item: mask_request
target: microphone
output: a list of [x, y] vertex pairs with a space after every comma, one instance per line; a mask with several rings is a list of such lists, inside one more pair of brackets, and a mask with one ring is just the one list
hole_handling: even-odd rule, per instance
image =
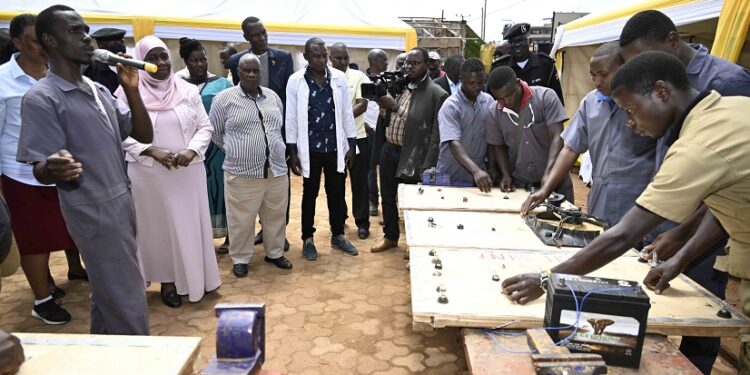
[[158, 69], [157, 65], [141, 61], [124, 58], [113, 53], [107, 50], [101, 49], [95, 49], [93, 53], [92, 59], [109, 65], [115, 65], [118, 63], [122, 64], [122, 65], [146, 71], [150, 73], [155, 73]]

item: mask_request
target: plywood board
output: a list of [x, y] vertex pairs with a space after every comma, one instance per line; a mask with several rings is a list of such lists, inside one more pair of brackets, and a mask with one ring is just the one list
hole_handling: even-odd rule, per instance
[[[517, 213], [462, 212], [440, 211], [419, 211], [409, 210], [404, 212], [406, 242], [408, 246], [434, 246], [464, 248], [493, 249], [527, 250], [555, 251], [557, 247], [545, 245], [525, 223], [523, 218]], [[434, 223], [430, 226], [430, 217]]]
[[[544, 316], [545, 300], [541, 298], [524, 305], [513, 304], [501, 291], [501, 281], [492, 281], [492, 275], [497, 274], [500, 280], [522, 273], [543, 271], [570, 257], [571, 252], [532, 252], [495, 250], [434, 248], [443, 265], [440, 276], [436, 276], [432, 257], [428, 255], [430, 248], [420, 248], [410, 247], [410, 257], [413, 319], [416, 324], [427, 323], [434, 327], [499, 327], [509, 323], [508, 328], [522, 328], [541, 327]], [[750, 320], [732, 309], [732, 319], [723, 319], [716, 315], [720, 305], [720, 300], [683, 275], [671, 282], [671, 287], [661, 295], [657, 295], [647, 289], [651, 302], [647, 331], [653, 333], [704, 336], [737, 336], [740, 327], [750, 328]], [[641, 282], [648, 270], [648, 265], [637, 261], [637, 256], [622, 256], [591, 275], [600, 277], [617, 278]], [[439, 294], [436, 290], [442, 284], [449, 303], [443, 304], [438, 302]]]
[[[475, 329], [462, 329], [463, 342], [470, 373], [474, 375], [511, 375], [534, 374], [535, 370], [529, 354], [529, 345], [523, 331], [504, 331], [500, 332]], [[699, 375], [702, 373], [663, 335], [647, 334], [644, 342], [639, 370], [608, 365], [608, 375], [623, 375], [638, 374], [645, 375]]]
[[200, 337], [174, 337], [58, 334], [14, 333], [21, 340], [26, 358], [18, 374], [23, 375], [54, 373], [60, 375], [85, 375], [92, 374], [124, 375], [137, 374], [174, 375], [193, 374], [193, 365], [199, 351]]
[[518, 190], [506, 193], [501, 192], [499, 188], [494, 188], [490, 193], [483, 193], [478, 188], [458, 187], [400, 184], [398, 190], [398, 202], [400, 210], [437, 210], [460, 211], [516, 213], [520, 211], [521, 206], [530, 193], [523, 190]]

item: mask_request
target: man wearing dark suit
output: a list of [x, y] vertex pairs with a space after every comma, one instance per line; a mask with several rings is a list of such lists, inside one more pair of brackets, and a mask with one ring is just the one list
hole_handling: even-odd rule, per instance
[[445, 75], [439, 78], [433, 80], [433, 82], [437, 84], [442, 88], [450, 95], [452, 95], [457, 92], [460, 86], [460, 69], [464, 59], [463, 55], [457, 54], [456, 55], [452, 55], [447, 58], [444, 65]]
[[[243, 36], [250, 45], [250, 49], [233, 54], [230, 59], [230, 69], [235, 86], [240, 81], [237, 69], [240, 58], [247, 54], [255, 55], [261, 63], [260, 76], [260, 86], [269, 88], [279, 96], [285, 106], [286, 104], [286, 88], [289, 78], [294, 72], [291, 54], [286, 51], [268, 47], [268, 38], [266, 30], [260, 19], [251, 16], [242, 21]], [[262, 230], [255, 237], [255, 245], [263, 243]], [[286, 222], [289, 223], [289, 204], [287, 204]], [[284, 250], [288, 252], [289, 242], [285, 240]], [[285, 136], [285, 126], [282, 125], [282, 136]]]
[[294, 73], [291, 54], [283, 50], [268, 47], [267, 33], [265, 27], [257, 17], [247, 17], [242, 23], [243, 36], [250, 45], [250, 49], [232, 55], [230, 68], [235, 86], [239, 81], [239, 77], [237, 73], [238, 62], [242, 56], [249, 53], [257, 56], [261, 63], [261, 78], [260, 85], [264, 87], [268, 87], [276, 93], [281, 98], [283, 103], [286, 104], [286, 87], [288, 79]]

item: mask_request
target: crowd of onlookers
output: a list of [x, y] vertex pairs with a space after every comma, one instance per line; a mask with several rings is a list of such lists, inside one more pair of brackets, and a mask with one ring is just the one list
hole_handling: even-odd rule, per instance
[[[625, 61], [650, 50], [666, 51], [685, 66], [690, 84], [699, 90], [715, 90], [724, 95], [750, 95], [747, 70], [707, 54], [706, 47], [682, 42], [671, 19], [656, 11], [638, 13], [625, 25], [619, 42], [604, 43], [591, 57], [590, 70], [595, 89], [585, 96], [567, 128], [561, 86], [552, 58], [529, 50], [529, 24], [516, 24], [506, 32], [489, 70], [479, 59], [454, 55], [442, 60], [438, 52], [416, 47], [395, 57], [378, 48], [370, 50], [364, 72], [352, 66], [347, 45], [310, 37], [303, 49], [307, 67], [294, 72], [290, 52], [269, 47], [266, 29], [260, 19], [248, 16], [240, 26], [250, 48], [241, 52], [227, 46], [218, 56], [208, 56], [200, 41], [182, 37], [178, 54], [187, 68], [173, 72], [173, 57], [164, 41], [152, 35], [136, 41], [133, 58], [156, 65], [156, 72], [136, 71], [91, 60], [92, 36], [98, 48], [125, 54], [124, 30], [106, 28], [89, 35], [86, 23], [73, 9], [55, 5], [37, 15], [23, 14], [10, 21], [8, 62], [0, 66], [0, 162], [3, 194], [8, 204], [22, 267], [34, 295], [32, 315], [50, 324], [63, 324], [72, 318], [60, 303], [65, 294], [50, 275], [48, 263], [51, 251], [66, 250], [70, 278], [92, 282], [92, 333], [148, 334], [148, 316], [144, 295], [145, 283], [160, 283], [162, 300], [168, 307], [180, 307], [183, 296], [193, 303], [222, 285], [215, 253], [229, 253], [235, 277], [245, 277], [256, 245], [263, 244], [265, 261], [285, 271], [294, 267], [286, 257], [290, 199], [290, 173], [302, 177], [301, 219], [302, 257], [313, 262], [319, 256], [314, 239], [316, 204], [323, 175], [332, 247], [351, 257], [360, 252], [344, 233], [350, 206], [359, 240], [370, 237], [370, 217], [382, 212], [383, 238], [369, 250], [375, 254], [398, 247], [400, 232], [397, 198], [398, 185], [419, 183], [509, 190], [524, 189], [534, 192], [523, 206], [524, 213], [555, 191], [574, 201], [570, 170], [580, 153], [591, 152], [593, 182], [588, 205], [590, 212], [615, 226], [634, 205], [665, 158], [669, 144], [635, 133], [631, 112], [615, 102], [609, 84]], [[362, 86], [386, 71], [390, 57], [405, 78], [403, 90], [393, 90], [377, 98], [364, 98]], [[701, 369], [710, 368], [718, 350], [718, 339], [684, 338], [682, 348]], [[725, 294], [726, 274], [716, 276], [708, 261], [690, 266], [687, 273], [718, 296]], [[672, 232], [665, 227], [642, 240], [656, 249]], [[227, 78], [208, 72], [208, 59], [218, 59], [230, 72]], [[345, 200], [346, 176], [350, 175], [351, 201]], [[224, 243], [215, 249], [213, 239], [224, 238]]]

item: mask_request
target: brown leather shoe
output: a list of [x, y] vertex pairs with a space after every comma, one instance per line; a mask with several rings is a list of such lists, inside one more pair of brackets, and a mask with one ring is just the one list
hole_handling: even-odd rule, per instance
[[383, 240], [379, 242], [376, 246], [371, 247], [370, 251], [373, 253], [377, 253], [381, 252], [398, 247], [398, 243], [397, 241], [393, 241], [386, 238], [383, 239]]

